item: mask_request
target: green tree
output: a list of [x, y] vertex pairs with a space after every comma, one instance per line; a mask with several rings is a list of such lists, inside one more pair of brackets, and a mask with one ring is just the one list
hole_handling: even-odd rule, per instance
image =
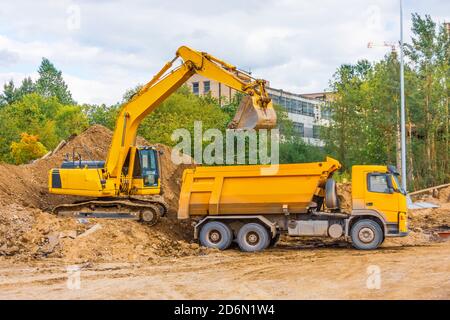
[[69, 137], [74, 134], [79, 134], [89, 126], [88, 118], [82, 111], [82, 107], [74, 105], [61, 105], [58, 110], [55, 119], [54, 119], [56, 127], [56, 133], [59, 138]]
[[60, 103], [56, 97], [44, 97], [36, 93], [32, 93], [24, 96], [19, 100], [6, 106], [0, 110], [0, 131], [2, 134], [0, 137], [0, 160], [11, 162], [17, 160], [12, 158], [9, 148], [12, 142], [20, 141], [22, 132], [26, 132], [31, 135], [39, 137], [40, 142], [44, 145], [47, 150], [53, 149], [62, 139], [67, 139], [70, 135], [79, 133], [88, 126], [88, 119], [81, 106], [73, 105], [64, 105]]
[[367, 80], [372, 72], [372, 66], [367, 60], [361, 60], [355, 65], [343, 65], [336, 71], [330, 84], [332, 89], [336, 94], [336, 98], [334, 102], [324, 108], [331, 108], [331, 118], [330, 125], [322, 130], [322, 138], [325, 142], [325, 151], [340, 160], [343, 165], [344, 171], [361, 160], [361, 153], [365, 147], [365, 141], [370, 133], [366, 124], [363, 120], [365, 118], [368, 95], [368, 89]]
[[[19, 140], [21, 132], [26, 132], [32, 135], [36, 135], [40, 137], [42, 143], [49, 149], [53, 148], [59, 141], [55, 128], [55, 124], [52, 118], [54, 118], [61, 105], [55, 97], [45, 98], [35, 93], [24, 96], [21, 100], [6, 106], [3, 110], [3, 116], [9, 120], [0, 124], [4, 126], [0, 128], [1, 132], [4, 130], [11, 133], [9, 139], [15, 140]], [[7, 141], [8, 145], [12, 142], [11, 141]]]
[[23, 79], [20, 87], [16, 88], [13, 79], [4, 84], [4, 88], [3, 92], [0, 96], [0, 107], [9, 104], [11, 104], [19, 100], [24, 96], [31, 93], [35, 92], [35, 86], [30, 76]]
[[326, 156], [324, 149], [318, 146], [311, 145], [306, 143], [301, 137], [294, 136], [287, 141], [280, 143], [280, 163], [299, 163], [310, 162], [323, 161]]
[[367, 80], [366, 92], [367, 98], [367, 103], [364, 116], [367, 130], [365, 146], [361, 151], [361, 158], [367, 163], [396, 164], [400, 168], [400, 162], [397, 158], [399, 147], [399, 112], [398, 114], [400, 99], [399, 90], [400, 86], [399, 79], [399, 63], [396, 52], [386, 55], [384, 59], [374, 65], [372, 72]]
[[103, 104], [99, 105], [83, 105], [83, 111], [87, 116], [89, 125], [98, 124], [102, 125], [112, 130], [114, 129], [117, 118], [120, 108], [120, 104], [110, 106], [106, 106], [107, 105]]
[[406, 52], [411, 61], [411, 67], [414, 71], [413, 83], [416, 89], [413, 102], [409, 107], [409, 115], [414, 128], [411, 132], [411, 146], [414, 159], [410, 165], [411, 175], [421, 178], [417, 185], [424, 186], [439, 184], [450, 179], [448, 162], [449, 156], [449, 147], [448, 143], [449, 135], [448, 129], [449, 115], [448, 97], [449, 55], [450, 45], [448, 33], [443, 24], [439, 28], [429, 15], [422, 17], [417, 14], [412, 14], [412, 43], [405, 46]]
[[9, 82], [5, 83], [3, 87], [3, 92], [1, 96], [0, 94], [0, 106], [5, 106], [5, 105], [13, 103], [17, 98], [17, 90], [15, 87], [14, 81], [11, 79]]
[[23, 79], [21, 85], [18, 89], [18, 97], [21, 98], [26, 95], [32, 93], [33, 93], [36, 91], [36, 87], [34, 83], [31, 78], [32, 77], [27, 77]]
[[63, 104], [73, 104], [75, 103], [69, 90], [62, 76], [62, 72], [56, 69], [54, 65], [46, 58], [43, 58], [40, 66], [38, 70], [39, 77], [36, 83], [36, 92], [45, 97], [50, 97], [54, 96]]
[[139, 129], [139, 134], [151, 142], [156, 143], [163, 143], [170, 146], [177, 144], [177, 142], [171, 140], [171, 136], [174, 130], [182, 128], [189, 130], [192, 137], [194, 134], [194, 121], [201, 121], [202, 125], [203, 131], [211, 128], [215, 128], [224, 131], [230, 119], [228, 114], [223, 111], [218, 104], [213, 103], [205, 97], [199, 97], [195, 95], [181, 91], [177, 91], [170, 96], [157, 108], [148, 116], [143, 121]]

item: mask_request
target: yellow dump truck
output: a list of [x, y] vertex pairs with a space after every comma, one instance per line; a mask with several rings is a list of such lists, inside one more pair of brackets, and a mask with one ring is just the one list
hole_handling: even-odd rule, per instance
[[281, 233], [286, 233], [290, 236], [320, 236], [350, 240], [355, 248], [368, 250], [378, 248], [386, 237], [407, 236], [407, 208], [405, 192], [401, 189], [398, 178], [399, 174], [393, 166], [359, 165], [352, 167], [352, 207], [347, 210], [341, 209], [335, 181], [331, 177], [341, 166], [337, 160], [327, 157], [325, 162], [294, 164], [282, 164], [277, 166], [257, 165], [200, 167], [184, 170], [179, 204], [178, 219], [196, 219], [194, 234], [203, 246], [217, 248], [222, 250], [227, 249], [234, 240], [243, 251], [260, 251], [276, 243]]

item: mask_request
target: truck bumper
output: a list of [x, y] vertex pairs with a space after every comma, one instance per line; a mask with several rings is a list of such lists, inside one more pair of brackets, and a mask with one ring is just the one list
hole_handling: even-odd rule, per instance
[[394, 234], [386, 234], [386, 237], [404, 237], [408, 235], [409, 233], [409, 231], [405, 232], [401, 232]]

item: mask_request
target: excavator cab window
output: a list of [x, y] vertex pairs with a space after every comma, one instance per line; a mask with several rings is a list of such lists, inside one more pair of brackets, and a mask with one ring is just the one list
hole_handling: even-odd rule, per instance
[[144, 182], [144, 186], [147, 187], [157, 186], [158, 184], [159, 173], [157, 157], [156, 150], [148, 148], [138, 150], [139, 154], [139, 160], [141, 176]]

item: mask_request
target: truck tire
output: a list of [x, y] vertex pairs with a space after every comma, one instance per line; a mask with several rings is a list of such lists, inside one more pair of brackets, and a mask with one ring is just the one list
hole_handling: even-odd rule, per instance
[[203, 225], [200, 231], [199, 239], [202, 246], [212, 248], [216, 248], [220, 250], [224, 250], [229, 247], [233, 239], [233, 234], [230, 228], [225, 223], [217, 221], [211, 221]]
[[247, 223], [241, 227], [238, 233], [237, 237], [237, 241], [239, 246], [242, 251], [248, 252], [252, 252], [261, 251], [265, 249], [269, 246], [270, 241], [270, 237], [268, 231], [265, 227], [258, 223]]
[[372, 220], [368, 219], [363, 219], [358, 221], [352, 226], [350, 235], [351, 235], [352, 244], [356, 249], [365, 250], [372, 250], [378, 248], [383, 241], [383, 233], [382, 229], [378, 223]]
[[325, 204], [328, 209], [339, 209], [340, 205], [338, 196], [337, 195], [337, 188], [335, 180], [331, 178], [330, 178], [326, 180], [325, 191]]

